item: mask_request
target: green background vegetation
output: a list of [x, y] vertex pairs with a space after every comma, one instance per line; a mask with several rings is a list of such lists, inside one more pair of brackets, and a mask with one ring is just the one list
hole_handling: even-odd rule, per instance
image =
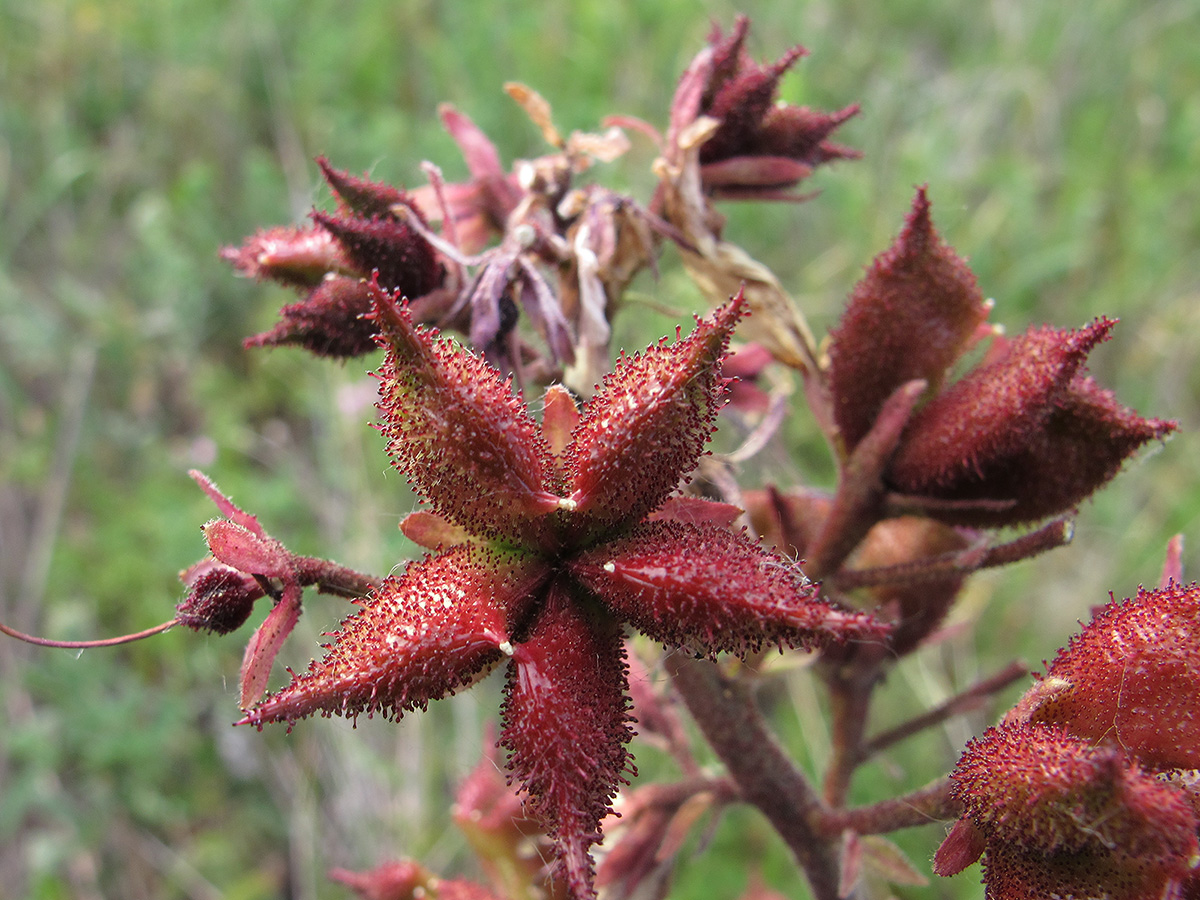
[[[903, 664], [882, 692], [878, 727], [893, 724], [1019, 655], [1033, 665], [1052, 655], [1092, 605], [1156, 581], [1166, 538], [1186, 531], [1194, 574], [1199, 543], [1200, 237], [1195, 166], [1200, 154], [1200, 12], [1193, 0], [971, 3], [815, 0], [792, 3], [561, 3], [269, 0], [238, 5], [178, 0], [9, 0], [0, 7], [0, 619], [26, 629], [72, 639], [140, 629], [168, 618], [180, 592], [175, 573], [204, 553], [198, 526], [216, 512], [183, 473], [199, 465], [293, 549], [384, 572], [409, 554], [395, 527], [414, 502], [379, 450], [361, 363], [328, 366], [289, 351], [243, 353], [240, 338], [268, 326], [285, 294], [234, 278], [215, 252], [263, 225], [299, 221], [324, 198], [311, 157], [324, 152], [338, 166], [415, 186], [423, 158], [461, 178], [462, 161], [435, 118], [439, 101], [454, 102], [493, 136], [506, 159], [542, 152], [537, 134], [499, 88], [506, 79], [527, 82], [551, 100], [560, 128], [594, 129], [602, 115], [623, 112], [662, 125], [678, 73], [702, 43], [711, 17], [727, 27], [739, 8], [753, 15], [752, 53], [773, 59], [795, 41], [813, 52], [785, 82], [786, 99], [832, 109], [860, 100], [864, 112], [839, 134], [866, 157], [819, 173], [813, 203], [772, 207], [730, 205], [727, 235], [773, 266], [823, 333], [863, 267], [897, 232], [917, 184], [929, 182], [938, 228], [971, 262], [1009, 331], [1045, 321], [1076, 326], [1101, 313], [1123, 318], [1113, 341], [1095, 354], [1091, 371], [1142, 412], [1180, 419], [1184, 434], [1138, 460], [1080, 516], [1074, 545], [1047, 558], [975, 579], [957, 614], [971, 629]], [[78, 655], [0, 641], [0, 898], [309, 898], [345, 896], [322, 872], [411, 854], [450, 874], [470, 865], [446, 816], [451, 785], [477, 759], [481, 719], [495, 709], [495, 683], [400, 723], [306, 721], [291, 735], [230, 728], [243, 633], [222, 639], [175, 631], [141, 645]], [[676, 897], [736, 898], [753, 867], [789, 896], [803, 896], [781, 848], [754, 814], [739, 813], [680, 874]], [[1016, 688], [995, 706], [911, 742], [859, 774], [857, 800], [895, 795], [947, 770], [965, 739], [991, 721]], [[818, 767], [827, 749], [818, 693], [801, 678], [771, 699], [782, 731], [805, 764]], [[284, 656], [301, 667], [346, 606], [314, 599]], [[700, 303], [666, 251], [661, 282], [639, 281], [638, 292], [685, 312]], [[904, 898], [982, 897], [977, 871], [895, 893]], [[652, 151], [641, 143], [610, 177], [647, 197]], [[943, 831], [936, 825], [898, 838], [922, 869]], [[796, 467], [773, 477], [828, 473], [807, 437]], [[629, 319], [624, 332], [633, 347], [655, 339]], [[645, 773], [670, 768], [635, 746]], [[801, 409], [792, 433], [807, 433]]]

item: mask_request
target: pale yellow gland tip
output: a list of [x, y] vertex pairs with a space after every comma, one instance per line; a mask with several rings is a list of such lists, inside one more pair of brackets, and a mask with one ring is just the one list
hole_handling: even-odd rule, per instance
[[602, 566], [603, 570], [609, 573], [615, 573], [616, 569], [615, 562], [609, 561]]
[[571, 498], [559, 498], [558, 503], [558, 508], [569, 512], [575, 510], [578, 505], [577, 501]]
[[515, 651], [511, 642], [507, 640], [505, 640], [498, 645], [498, 649], [508, 657], [512, 657]]

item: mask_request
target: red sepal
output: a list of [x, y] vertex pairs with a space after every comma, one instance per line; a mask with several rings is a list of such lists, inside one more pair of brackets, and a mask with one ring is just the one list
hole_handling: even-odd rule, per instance
[[904, 227], [890, 249], [878, 256], [864, 278], [855, 287], [841, 320], [830, 338], [830, 379], [834, 416], [847, 449], [852, 449], [870, 430], [885, 400], [900, 386], [916, 378], [927, 381], [931, 395], [937, 391], [949, 367], [956, 361], [990, 310], [964, 260], [942, 242], [930, 219], [930, 205], [924, 188], [919, 189]]
[[366, 284], [356, 276], [336, 275], [327, 278], [309, 292], [305, 300], [283, 306], [280, 311], [280, 321], [270, 330], [245, 339], [242, 345], [249, 347], [298, 345], [319, 356], [343, 359], [364, 355], [376, 349], [375, 324], [366, 318], [371, 308], [371, 295]]
[[816, 598], [816, 590], [794, 565], [768, 552], [744, 535], [705, 525], [696, 526], [674, 521], [654, 521], [636, 527], [629, 535], [581, 555], [571, 566], [573, 574], [622, 618], [663, 644], [686, 647], [711, 656], [726, 650], [743, 656], [772, 643], [808, 649], [847, 639], [882, 639], [887, 628], [865, 613], [842, 610]]
[[244, 710], [261, 697], [267, 687], [272, 667], [282, 645], [298, 622], [302, 609], [301, 601], [302, 589], [295, 580], [287, 580], [284, 585], [280, 598], [251, 637], [245, 649], [239, 679], [239, 707]]
[[916, 413], [888, 471], [888, 482], [901, 493], [957, 501], [1013, 501], [1009, 507], [932, 511], [928, 514], [957, 525], [992, 526], [1025, 523], [1059, 513], [1083, 500], [1116, 474], [1124, 460], [1143, 444], [1172, 432], [1176, 423], [1144, 419], [1118, 405], [1113, 396], [1079, 373], [1090, 350], [1108, 335], [1115, 321], [1100, 319], [1081, 330], [1032, 329], [1011, 343], [999, 359], [977, 368]]
[[409, 298], [421, 297], [438, 287], [444, 277], [444, 270], [432, 246], [410, 226], [390, 216], [367, 218], [334, 216], [315, 210], [311, 215], [315, 222], [334, 236], [350, 263], [360, 275], [368, 276], [377, 271], [380, 284]]
[[341, 213], [367, 218], [392, 215], [392, 209], [395, 205], [408, 203], [409, 199], [404, 191], [388, 184], [354, 176], [345, 171], [333, 168], [326, 157], [320, 156], [316, 160], [324, 178], [338, 198]]
[[740, 294], [698, 324], [688, 337], [668, 346], [664, 341], [633, 357], [622, 357], [587, 406], [564, 456], [572, 476], [572, 499], [577, 505], [572, 518], [600, 531], [638, 521], [657, 508], [694, 468], [713, 429], [713, 422], [726, 391], [721, 375], [721, 360], [734, 327], [745, 312], [745, 301]]
[[279, 226], [256, 232], [239, 247], [227, 246], [220, 251], [220, 256], [231, 264], [239, 274], [259, 280], [271, 280], [299, 289], [316, 287], [329, 272], [345, 269], [347, 262], [339, 246], [330, 233], [320, 228], [300, 228]]
[[505, 726], [499, 743], [509, 751], [508, 767], [524, 792], [534, 814], [545, 823], [554, 843], [573, 900], [594, 898], [593, 867], [588, 848], [599, 840], [599, 822], [611, 812], [611, 802], [630, 762], [625, 745], [631, 737], [624, 658], [620, 630], [615, 621], [604, 621], [582, 610], [562, 583], [552, 583], [530, 639], [516, 646], [503, 712]]
[[387, 451], [396, 467], [406, 475], [415, 491], [429, 501], [441, 517], [478, 535], [535, 541], [544, 526], [535, 519], [558, 508], [559, 498], [544, 488], [552, 463], [541, 429], [507, 382], [485, 360], [435, 339], [438, 333], [416, 326], [407, 310], [374, 285], [376, 318], [387, 354], [380, 371], [380, 430], [388, 440]]
[[291, 722], [315, 713], [356, 717], [361, 714], [397, 717], [474, 681], [480, 674], [504, 658], [508, 634], [506, 602], [527, 591], [527, 584], [516, 586], [526, 572], [492, 553], [460, 546], [444, 554], [409, 565], [400, 578], [390, 578], [364, 602], [364, 608], [343, 622], [323, 660], [312, 662], [307, 671], [248, 711], [243, 723]]

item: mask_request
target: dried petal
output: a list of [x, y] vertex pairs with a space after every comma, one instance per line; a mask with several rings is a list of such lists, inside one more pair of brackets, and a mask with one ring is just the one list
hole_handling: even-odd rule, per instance
[[580, 610], [564, 585], [553, 583], [530, 639], [516, 646], [503, 712], [505, 726], [500, 742], [510, 753], [508, 766], [525, 793], [533, 812], [548, 826], [574, 900], [594, 898], [592, 862], [587, 849], [599, 840], [599, 822], [611, 812], [611, 802], [630, 760], [625, 746], [631, 736], [621, 633], [615, 622], [603, 622]]
[[688, 337], [670, 345], [660, 342], [637, 357], [623, 357], [587, 405], [581, 421], [564, 455], [573, 474], [571, 499], [578, 505], [573, 517], [604, 528], [637, 521], [659, 506], [696, 464], [713, 429], [712, 424], [724, 394], [725, 384], [720, 375], [721, 360], [734, 327], [745, 311], [744, 300], [739, 295], [701, 322]]
[[357, 716], [361, 714], [395, 717], [462, 688], [505, 657], [508, 638], [507, 605], [528, 590], [520, 578], [525, 574], [514, 561], [462, 545], [442, 555], [409, 565], [400, 578], [390, 578], [364, 602], [363, 609], [343, 622], [323, 660], [314, 662], [288, 686], [251, 708], [243, 722], [259, 725], [270, 722], [291, 722], [311, 714]]
[[1062, 725], [1079, 737], [1092, 741], [1113, 740], [1144, 765], [1155, 768], [1200, 769], [1200, 585], [1149, 591], [1140, 589], [1135, 598], [1105, 605], [1049, 666], [1045, 678], [1056, 686], [1031, 713], [1031, 721]]
[[956, 361], [990, 310], [965, 262], [941, 240], [931, 222], [929, 201], [923, 187], [917, 194], [903, 230], [889, 250], [879, 256], [851, 294], [849, 304], [832, 336], [830, 381], [835, 419], [847, 448], [852, 448], [866, 435], [887, 398], [904, 383], [923, 378], [935, 394], [949, 367]]
[[845, 639], [881, 639], [887, 629], [866, 614], [840, 610], [816, 598], [816, 590], [794, 565], [767, 552], [743, 535], [708, 526], [695, 526], [673, 521], [656, 521], [639, 526], [629, 535], [581, 555], [571, 566], [574, 575], [620, 616], [651, 637], [673, 646], [685, 646], [710, 655], [727, 650], [742, 656], [772, 642], [807, 649]]
[[505, 380], [483, 360], [465, 351], [435, 341], [436, 332], [415, 326], [407, 310], [397, 305], [374, 285], [377, 315], [387, 356], [380, 370], [380, 429], [388, 441], [386, 450], [419, 494], [429, 501], [440, 516], [479, 535], [533, 540], [540, 523], [531, 520], [557, 509], [561, 500], [543, 487], [553, 464], [540, 428]]

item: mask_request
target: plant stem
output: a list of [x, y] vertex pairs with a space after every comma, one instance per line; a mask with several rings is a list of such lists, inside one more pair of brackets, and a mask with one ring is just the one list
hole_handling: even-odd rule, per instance
[[857, 808], [828, 811], [826, 820], [820, 825], [822, 830], [831, 833], [839, 833], [847, 829], [859, 834], [883, 834], [902, 829], [955, 818], [961, 814], [961, 807], [949, 798], [949, 776], [943, 776], [926, 786], [904, 796]]
[[874, 687], [881, 677], [882, 658], [877, 654], [885, 649], [881, 644], [874, 654], [866, 644], [855, 648], [861, 652], [847, 664], [826, 667], [822, 670], [830, 693], [833, 756], [824, 780], [823, 800], [831, 808], [843, 807], [853, 773], [861, 760], [869, 709]]
[[831, 835], [818, 827], [830, 815], [807, 778], [795, 765], [772, 734], [746, 685], [723, 676], [714, 664], [675, 653], [668, 656], [665, 663], [675, 685], [705, 737], [725, 765], [745, 801], [760, 809], [789, 847], [807, 877], [816, 900], [838, 900], [839, 865], [837, 848], [840, 831]]
[[861, 747], [858, 762], [864, 762], [875, 754], [896, 743], [935, 725], [953, 716], [977, 707], [985, 700], [1016, 681], [1028, 677], [1029, 667], [1020, 661], [1013, 661], [1002, 670], [982, 680], [923, 714], [873, 737]]

